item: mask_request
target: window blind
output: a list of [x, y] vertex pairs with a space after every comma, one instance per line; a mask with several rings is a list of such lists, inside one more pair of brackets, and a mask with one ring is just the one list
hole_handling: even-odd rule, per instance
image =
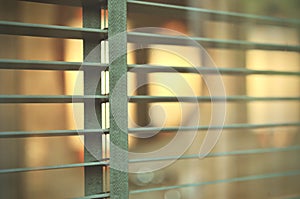
[[[290, 53], [299, 58], [299, 20], [234, 12], [202, 7], [196, 3], [162, 1], [112, 0], [106, 1], [84, 0], [25, 0], [38, 4], [74, 6], [82, 9], [82, 28], [68, 26], [28, 23], [4, 20], [0, 22], [0, 34], [7, 35], [46, 38], [75, 39], [83, 41], [83, 62], [78, 62], [12, 59], [8, 57], [0, 57], [0, 70], [27, 71], [83, 71], [83, 95], [35, 95], [1, 94], [0, 103], [4, 105], [17, 104], [84, 104], [84, 129], [59, 129], [39, 131], [11, 131], [1, 130], [0, 135], [1, 140], [42, 137], [49, 139], [53, 137], [66, 137], [84, 135], [84, 162], [33, 167], [1, 168], [0, 175], [28, 172], [50, 171], [71, 168], [84, 168], [84, 195], [78, 198], [195, 198], [195, 195], [205, 198], [219, 198], [223, 197], [238, 198], [265, 197], [265, 192], [251, 182], [264, 186], [270, 190], [271, 197], [280, 197], [295, 198], [300, 196], [296, 183], [299, 179], [300, 169], [297, 157], [300, 148], [299, 141], [299, 117], [281, 121], [276, 119], [272, 122], [270, 113], [265, 115], [266, 119], [257, 124], [255, 116], [251, 115], [251, 110], [257, 111], [257, 115], [262, 114], [253, 104], [261, 103], [264, 110], [277, 115], [283, 115], [283, 110], [274, 108], [279, 104], [292, 104], [287, 110], [299, 116], [299, 92], [275, 95], [251, 95], [251, 85], [256, 82], [248, 78], [260, 76], [264, 78], [282, 78], [279, 84], [286, 82], [299, 83], [299, 62], [295, 61], [296, 70], [261, 67], [261, 69], [246, 66], [253, 51], [268, 52]], [[209, 76], [219, 75], [226, 80], [225, 85], [229, 91], [225, 96], [209, 96], [203, 85], [201, 95], [195, 96], [162, 95], [149, 85], [142, 91], [136, 90], [137, 95], [128, 92], [129, 88], [141, 79], [148, 84], [155, 74], [161, 74], [165, 77], [173, 73], [198, 76], [202, 75]], [[210, 125], [207, 121], [196, 126], [168, 125], [163, 126], [139, 125], [150, 123], [147, 118], [153, 103], [166, 107], [179, 102], [185, 104], [196, 103], [204, 109], [203, 113], [210, 116], [209, 105], [213, 103], [226, 103], [228, 115], [224, 125]], [[222, 50], [240, 53], [241, 57], [232, 59], [225, 56], [224, 60], [243, 59], [234, 66], [209, 67], [204, 60], [202, 65], [190, 67], [167, 64], [150, 64], [152, 45], [164, 45], [179, 48], [189, 46], [191, 40], [203, 46], [214, 59]], [[142, 154], [154, 145], [160, 146], [174, 135], [196, 131], [200, 136], [209, 130], [222, 130], [223, 132], [219, 142], [226, 147], [217, 147], [202, 160], [198, 160], [198, 143], [195, 144], [194, 149], [180, 156], [157, 156], [141, 158], [131, 158], [125, 151], [136, 150]], [[298, 35], [293, 44], [252, 41], [246, 38], [248, 26], [289, 28]], [[130, 31], [125, 34], [130, 22], [137, 27], [158, 25], [157, 18], [167, 21], [176, 21], [193, 24], [195, 32], [187, 37], [146, 32]], [[262, 135], [272, 137], [279, 128], [293, 129], [293, 142], [280, 147], [261, 147], [254, 141]], [[235, 32], [227, 38], [218, 38], [210, 31], [204, 32], [214, 27], [212, 23], [230, 24]], [[127, 48], [130, 44], [143, 46], [151, 49], [141, 54], [136, 53], [134, 63], [128, 63]], [[90, 56], [91, 52], [105, 40], [109, 42], [108, 63], [103, 62], [103, 52], [96, 52], [96, 56]], [[173, 165], [150, 173], [147, 166], [176, 159]], [[108, 93], [101, 85], [107, 84], [107, 80], [100, 78], [104, 71], [108, 71], [109, 87]], [[108, 27], [103, 26], [101, 11], [108, 11]], [[137, 125], [130, 126], [128, 122], [130, 113], [136, 115]], [[136, 173], [128, 173], [130, 165], [138, 165], [141, 170]], [[274, 193], [270, 186], [280, 189], [284, 182], [290, 187]], [[152, 135], [158, 133], [157, 137], [149, 138], [145, 142], [139, 135]], [[230, 89], [233, 83], [243, 87], [239, 92], [237, 88]], [[286, 161], [287, 166], [277, 166], [277, 161]], [[99, 128], [99, 124], [108, 121], [109, 125]], [[271, 165], [271, 170], [256, 165]], [[175, 112], [173, 116], [168, 114], [167, 119], [181, 114]], [[109, 111], [102, 105], [109, 103]], [[276, 88], [280, 91], [280, 85], [272, 85]], [[267, 133], [255, 132], [266, 129]], [[229, 65], [235, 61], [224, 61]], [[230, 142], [234, 147], [225, 145]], [[287, 69], [290, 60], [286, 60]], [[152, 113], [157, 117], [161, 113]], [[282, 86], [288, 90], [289, 86]], [[274, 113], [270, 109], [277, 109]]]

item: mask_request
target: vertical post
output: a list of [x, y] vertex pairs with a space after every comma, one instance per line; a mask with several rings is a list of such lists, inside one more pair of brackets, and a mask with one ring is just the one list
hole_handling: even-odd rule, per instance
[[[127, 19], [127, 5], [126, 0], [108, 0], [108, 27], [109, 55], [109, 64], [110, 98], [109, 96], [110, 104], [110, 193], [112, 199], [128, 199], [129, 195], [128, 186], [128, 132], [128, 116], [127, 83], [127, 42], [126, 31], [127, 27], [126, 23]], [[116, 92], [116, 86], [118, 87]]]
[[[100, 193], [103, 191], [103, 177], [102, 170], [101, 166], [94, 166], [90, 167], [84, 167], [85, 185], [85, 195], [92, 195]], [[94, 162], [100, 160], [102, 156], [102, 139], [101, 135], [97, 134], [85, 134], [84, 137], [84, 162]], [[95, 99], [89, 99], [84, 101], [84, 129], [98, 129], [101, 123], [100, 119], [101, 107], [100, 102], [95, 101]], [[101, 18], [100, 6], [98, 3], [92, 4], [83, 4], [83, 27], [100, 29], [101, 23]], [[98, 69], [84, 69], [84, 95], [100, 95], [100, 90], [99, 83], [100, 75], [101, 71]], [[92, 55], [89, 54], [90, 52], [100, 45], [101, 38], [89, 38], [85, 37], [83, 41], [84, 61], [101, 63], [100, 53], [92, 53]], [[97, 117], [95, 118], [94, 112], [96, 112]], [[95, 91], [95, 87], [97, 88]]]

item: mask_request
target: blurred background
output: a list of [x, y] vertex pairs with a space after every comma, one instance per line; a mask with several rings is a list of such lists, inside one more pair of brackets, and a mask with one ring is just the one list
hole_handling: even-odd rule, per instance
[[[268, 128], [242, 129], [224, 129], [220, 138], [212, 153], [268, 149], [263, 153], [257, 153], [214, 156], [203, 159], [189, 158], [178, 160], [166, 168], [153, 172], [130, 174], [129, 181], [132, 199], [145, 198], [183, 199], [192, 198], [291, 198], [300, 196], [300, 175], [296, 175], [240, 181], [236, 180], [225, 182], [221, 180], [300, 170], [300, 161], [299, 150], [288, 150], [300, 146], [299, 125], [274, 126]], [[287, 25], [268, 25], [253, 21], [245, 23], [226, 20], [216, 20], [214, 15], [208, 14], [204, 17], [196, 12], [184, 10], [175, 12], [159, 7], [128, 4], [128, 29], [147, 27], [157, 27], [169, 29], [188, 36], [227, 40], [241, 40], [250, 42], [296, 46], [300, 45], [299, 28]], [[84, 161], [82, 138], [78, 136], [53, 136], [46, 137], [8, 138], [0, 139], [0, 169], [35, 167], [80, 163]], [[83, 168], [76, 168], [7, 173], [0, 173], [0, 198], [22, 198], [26, 199], [43, 198], [66, 198], [84, 196], [84, 175]], [[78, 103], [75, 123], [73, 105], [68, 103], [0, 103], [0, 132], [62, 130], [84, 129], [83, 104]], [[18, 70], [13, 69], [0, 69], [0, 95], [83, 95], [83, 71]], [[0, 35], [0, 59], [83, 62], [83, 40], [4, 35]], [[203, 45], [215, 66], [219, 68], [300, 72], [300, 59], [299, 52], [274, 50], [259, 50]], [[300, 123], [300, 105], [299, 100], [273, 100], [269, 101], [227, 101], [225, 125], [238, 124], [257, 124]], [[82, 27], [82, 9], [78, 7], [55, 5], [22, 1], [0, 0], [0, 20], [30, 23], [78, 27]], [[260, 74], [246, 75], [234, 74], [222, 76], [227, 96], [276, 97], [300, 97], [300, 75], [276, 75]], [[187, 6], [212, 10], [260, 15], [299, 20], [300, 1], [296, 0], [263, 0], [259, 1], [235, 0], [184, 0], [149, 0], [148, 2]], [[192, 117], [193, 107], [189, 102], [181, 104], [172, 102], [156, 103], [138, 102], [128, 104], [129, 112], [129, 128], [144, 127], [167, 127], [178, 126]], [[141, 72], [128, 72], [128, 95], [175, 96], [184, 96], [190, 94], [173, 75], [162, 73]], [[164, 45], [152, 45], [145, 49], [135, 51], [128, 55], [128, 64], [146, 64], [164, 66], [192, 66], [183, 56], [157, 50]], [[157, 134], [148, 138], [140, 138], [130, 135], [129, 142], [129, 150], [141, 153], [158, 149], [173, 139], [175, 133], [170, 131]], [[199, 74], [184, 74], [180, 76], [196, 96], [209, 96], [207, 85]], [[211, 101], [199, 103], [201, 125], [209, 125], [211, 117]], [[197, 153], [207, 131], [200, 131], [191, 146], [185, 153], [186, 158]], [[194, 55], [199, 67], [206, 67], [208, 56], [198, 54], [191, 47], [173, 46], [182, 49], [185, 53]], [[109, 128], [108, 104], [102, 104], [102, 128]], [[189, 185], [183, 188], [173, 188], [140, 193], [134, 191], [166, 186]], [[101, 27], [107, 29], [107, 12], [104, 7], [101, 11], [102, 18]], [[103, 53], [101, 59], [102, 63], [108, 63], [106, 42], [102, 42]], [[108, 141], [109, 135], [103, 135], [103, 142]], [[102, 94], [107, 94], [107, 89], [103, 85]], [[171, 87], [167, 88], [163, 85], [166, 80]], [[103, 72], [102, 77], [107, 78], [109, 73]], [[104, 190], [109, 190], [108, 184], [104, 184]], [[107, 180], [107, 170], [102, 176]], [[146, 168], [148, 164], [143, 164], [140, 169]], [[146, 85], [138, 88], [142, 81]], [[212, 182], [198, 186], [202, 182]], [[107, 156], [109, 152], [104, 150]]]

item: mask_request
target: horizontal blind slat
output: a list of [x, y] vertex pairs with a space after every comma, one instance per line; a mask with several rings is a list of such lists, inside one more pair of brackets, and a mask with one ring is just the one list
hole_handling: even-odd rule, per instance
[[[193, 103], [198, 102], [242, 102], [265, 101], [300, 101], [300, 97], [262, 97], [240, 96], [224, 96], [226, 97], [218, 96], [148, 96], [141, 95], [137, 96], [129, 96], [128, 99], [129, 102], [146, 102], [150, 103], [161, 102], [189, 102]], [[71, 95], [0, 95], [0, 103], [80, 103], [86, 100], [93, 100], [101, 102], [108, 102], [108, 96], [100, 95], [87, 95], [83, 96]]]
[[[191, 67], [169, 66], [149, 65], [130, 64], [128, 67], [129, 72], [140, 72], [138, 71], [147, 72], [173, 72], [190, 73], [213, 74], [219, 74], [217, 73], [228, 75], [272, 75], [295, 76], [300, 76], [300, 72], [296, 71], [258, 70], [255, 70], [243, 68], [224, 68], [220, 67], [216, 68], [208, 67]], [[31, 70], [78, 70], [88, 68], [92, 69], [107, 70], [109, 66], [108, 64], [99, 63], [83, 62], [75, 62], [53, 61], [31, 60], [2, 59], [0, 59], [0, 69], [8, 69]]]
[[110, 193], [101, 193], [103, 194], [98, 194], [87, 196], [76, 198], [72, 198], [75, 199], [94, 199], [105, 198], [109, 198], [110, 197]]
[[6, 21], [0, 21], [0, 34], [7, 34], [21, 36], [33, 36], [44, 37], [61, 38], [72, 39], [95, 38], [99, 38], [99, 40], [107, 38], [107, 32], [106, 30], [87, 28], [79, 28], [64, 26], [51, 25], [26, 23]]
[[296, 127], [300, 126], [300, 122], [292, 122], [290, 123], [275, 123], [255, 124], [242, 123], [234, 124], [228, 124], [221, 126], [186, 126], [162, 127], [164, 128], [158, 127], [147, 127], [133, 128], [129, 128], [129, 133], [134, 134], [142, 133], [157, 132], [163, 132], [163, 131], [167, 132], [180, 131], [191, 131], [200, 130], [217, 129], [215, 130], [222, 129], [257, 129], [264, 128], [285, 127]]
[[220, 67], [216, 68], [210, 67], [204, 67], [206, 66], [200, 67], [196, 66], [194, 67], [166, 66], [152, 65], [148, 65], [130, 64], [128, 68], [129, 68], [129, 72], [136, 72], [138, 73], [139, 71], [144, 72], [150, 72], [154, 73], [157, 72], [157, 73], [161, 72], [172, 73], [176, 72], [185, 73], [191, 73], [210, 74], [214, 74], [235, 75], [273, 75], [292, 76], [300, 76], [300, 72], [296, 71], [286, 71], [264, 70], [255, 70], [243, 68], [224, 68]]
[[200, 186], [216, 184], [221, 183], [226, 183], [241, 182], [248, 181], [265, 179], [276, 178], [285, 177], [296, 176], [300, 175], [300, 170], [296, 170], [294, 171], [290, 171], [278, 173], [273, 173], [258, 175], [254, 175], [241, 177], [225, 179], [211, 181], [188, 184], [185, 184], [172, 186], [158, 187], [146, 189], [136, 190], [130, 191], [130, 194], [136, 194], [150, 192], [159, 191], [163, 191], [173, 189], [185, 188], [190, 187], [196, 187]]
[[212, 102], [210, 101], [217, 102], [243, 102], [264, 101], [300, 101], [300, 97], [261, 97], [241, 96], [151, 96], [140, 95], [136, 96], [130, 96], [129, 98], [129, 102], [147, 102], [151, 103], [156, 102], [195, 102]]
[[73, 164], [57, 165], [53, 166], [49, 166], [33, 167], [18, 168], [4, 169], [0, 169], [0, 174], [15, 173], [22, 172], [39, 171], [48, 170], [61, 169], [74, 168], [81, 167], [98, 166], [108, 166], [109, 164], [108, 162], [104, 161], [100, 161], [98, 162], [81, 163]]
[[0, 95], [0, 103], [78, 103], [83, 102], [87, 100], [94, 100], [98, 102], [107, 102], [108, 100], [108, 96], [98, 95], [87, 95], [83, 96], [71, 95]]
[[64, 136], [75, 136], [87, 134], [92, 134], [90, 133], [97, 134], [107, 134], [109, 133], [109, 129], [89, 129], [81, 130], [83, 129], [79, 129], [77, 130], [58, 130], [38, 131], [4, 131], [0, 132], [0, 138], [21, 138], [40, 137], [45, 137]]
[[71, 70], [90, 69], [94, 69], [105, 70], [108, 68], [108, 64], [99, 63], [83, 62], [72, 62], [56, 61], [52, 61], [32, 60], [26, 60], [6, 59], [0, 59], [0, 69], [6, 69], [19, 70], [17, 69], [24, 70], [60, 70], [58, 71], [65, 70]]
[[[245, 155], [251, 155], [256, 154], [271, 153], [284, 152], [295, 151], [300, 150], [300, 146], [289, 146], [291, 147], [277, 148], [270, 148], [254, 149], [242, 150], [223, 152], [208, 153], [205, 157], [221, 157], [226, 156]], [[133, 163], [138, 163], [154, 161], [159, 161], [176, 160], [191, 159], [195, 159], [199, 158], [199, 154], [191, 154], [189, 155], [183, 155], [179, 157], [177, 156], [168, 156], [162, 157], [146, 158], [136, 159], [132, 159], [128, 162]]]
[[79, 7], [82, 6], [84, 4], [89, 4], [98, 5], [98, 6], [107, 4], [107, 0], [83, 0], [85, 1], [79, 0], [22, 0], [20, 1], [33, 2], [39, 3], [54, 4], [60, 5], [75, 6]]
[[[129, 128], [130, 134], [134, 134], [154, 132], [160, 131], [161, 132], [184, 131], [204, 130], [213, 129], [258, 129], [263, 128], [286, 127], [296, 127], [300, 126], [300, 122], [293, 122], [291, 123], [279, 123], [257, 124], [229, 124], [222, 126], [192, 126], [170, 127], [166, 127], [162, 128], [158, 127], [149, 127], [133, 128]], [[89, 129], [83, 130], [80, 129], [76, 130], [59, 130], [41, 131], [35, 132], [37, 131], [27, 131], [29, 132], [24, 131], [4, 132], [4, 131], [0, 133], [0, 138], [14, 138], [33, 137], [37, 137], [60, 136], [71, 136], [92, 133], [102, 133], [106, 134], [109, 133], [109, 129]]]
[[[194, 7], [174, 5], [170, 4], [150, 2], [145, 1], [133, 0], [126, 0], [129, 4], [129, 12], [131, 8], [135, 12], [147, 12], [148, 7], [155, 9], [156, 14], [169, 14], [173, 16], [182, 16], [185, 14], [181, 11], [184, 11], [196, 12], [209, 17], [208, 20], [218, 20], [230, 22], [238, 22], [242, 23], [249, 22], [272, 25], [293, 26], [300, 27], [300, 21], [297, 19], [289, 19], [273, 17], [268, 16], [264, 16], [249, 14], [223, 11], [206, 9]], [[182, 12], [175, 14], [177, 10]], [[149, 13], [154, 13], [152, 9]], [[158, 10], [162, 8], [164, 10]], [[170, 10], [168, 13], [168, 9]]]
[[196, 41], [208, 48], [224, 48], [229, 49], [260, 50], [264, 50], [283, 51], [300, 52], [300, 46], [285, 45], [277, 44], [273, 44], [259, 43], [240, 40], [232, 40], [218, 39], [198, 37], [191, 37], [175, 36], [159, 34], [148, 33], [134, 32], [128, 32], [128, 42], [133, 43], [137, 43], [147, 45], [161, 44], [166, 45], [194, 46]]

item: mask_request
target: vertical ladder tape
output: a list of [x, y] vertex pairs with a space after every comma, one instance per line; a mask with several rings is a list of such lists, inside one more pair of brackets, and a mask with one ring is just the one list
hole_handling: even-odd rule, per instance
[[[126, 0], [108, 0], [108, 29], [109, 51], [109, 61], [110, 65], [109, 68], [110, 108], [110, 191], [112, 199], [129, 199], [128, 174], [128, 115], [127, 84], [127, 59], [126, 55], [127, 49], [127, 38], [126, 34], [127, 24], [126, 26], [127, 18], [127, 4]], [[116, 94], [112, 94], [116, 86], [122, 89], [117, 89]], [[120, 151], [124, 151], [121, 154]]]

